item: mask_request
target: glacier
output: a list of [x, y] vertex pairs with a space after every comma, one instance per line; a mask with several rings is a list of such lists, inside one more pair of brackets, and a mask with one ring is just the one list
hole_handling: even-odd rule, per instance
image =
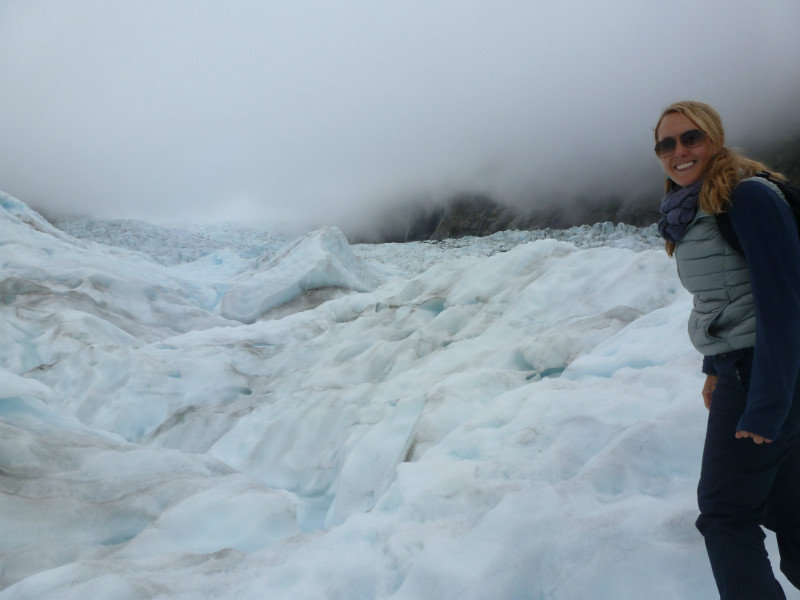
[[263, 236], [235, 247], [181, 250], [191, 261], [176, 260], [174, 250], [150, 247], [129, 231], [118, 246], [94, 242], [80, 224], [71, 223], [75, 237], [49, 223], [19, 200], [0, 193], [0, 330], [5, 341], [0, 350], [0, 600], [113, 598], [117, 600], [294, 599], [677, 599], [717, 597], [701, 538], [694, 529], [695, 495], [705, 423], [699, 357], [688, 342], [685, 323], [691, 303], [653, 231], [606, 224], [557, 232], [513, 232], [432, 243], [351, 245], [335, 226], [289, 240]]

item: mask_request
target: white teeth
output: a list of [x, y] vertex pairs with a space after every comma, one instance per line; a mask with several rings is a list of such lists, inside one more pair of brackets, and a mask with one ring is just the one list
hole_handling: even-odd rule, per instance
[[677, 170], [683, 170], [688, 168], [694, 165], [696, 161], [691, 161], [689, 162], [683, 163], [674, 167], [676, 171]]

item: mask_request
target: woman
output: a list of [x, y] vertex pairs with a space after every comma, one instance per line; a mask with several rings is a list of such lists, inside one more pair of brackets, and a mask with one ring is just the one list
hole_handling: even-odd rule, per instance
[[[659, 228], [667, 243], [667, 252], [675, 257], [681, 282], [695, 297], [689, 323], [690, 340], [704, 356], [703, 371], [707, 376], [702, 395], [709, 414], [698, 494], [700, 513], [696, 525], [703, 535], [715, 579], [722, 599], [785, 599], [785, 595], [774, 575], [764, 547], [761, 524], [777, 533], [782, 570], [794, 587], [800, 588], [800, 338], [800, 244], [793, 216], [776, 185], [753, 174], [770, 169], [727, 148], [721, 120], [714, 108], [696, 101], [675, 102], [664, 110], [655, 128], [656, 154], [666, 175], [666, 196], [662, 204]], [[715, 215], [727, 212], [743, 254], [733, 249], [721, 236]]]

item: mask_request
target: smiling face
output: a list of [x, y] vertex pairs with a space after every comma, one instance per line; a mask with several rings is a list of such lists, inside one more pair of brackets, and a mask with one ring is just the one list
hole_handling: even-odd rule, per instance
[[687, 117], [679, 113], [668, 113], [662, 119], [657, 132], [657, 140], [660, 141], [668, 137], [673, 137], [677, 143], [675, 151], [659, 158], [662, 168], [667, 176], [680, 186], [685, 187], [698, 181], [706, 172], [716, 149], [707, 136], [700, 145], [690, 148], [685, 147], [680, 141], [680, 135], [689, 130], [699, 129]]

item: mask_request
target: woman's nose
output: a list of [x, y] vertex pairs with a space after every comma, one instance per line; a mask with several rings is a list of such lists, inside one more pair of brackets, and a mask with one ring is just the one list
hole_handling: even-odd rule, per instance
[[682, 156], [687, 152], [687, 148], [679, 141], [681, 140], [676, 140], [676, 145], [675, 150], [673, 154], [673, 156]]

